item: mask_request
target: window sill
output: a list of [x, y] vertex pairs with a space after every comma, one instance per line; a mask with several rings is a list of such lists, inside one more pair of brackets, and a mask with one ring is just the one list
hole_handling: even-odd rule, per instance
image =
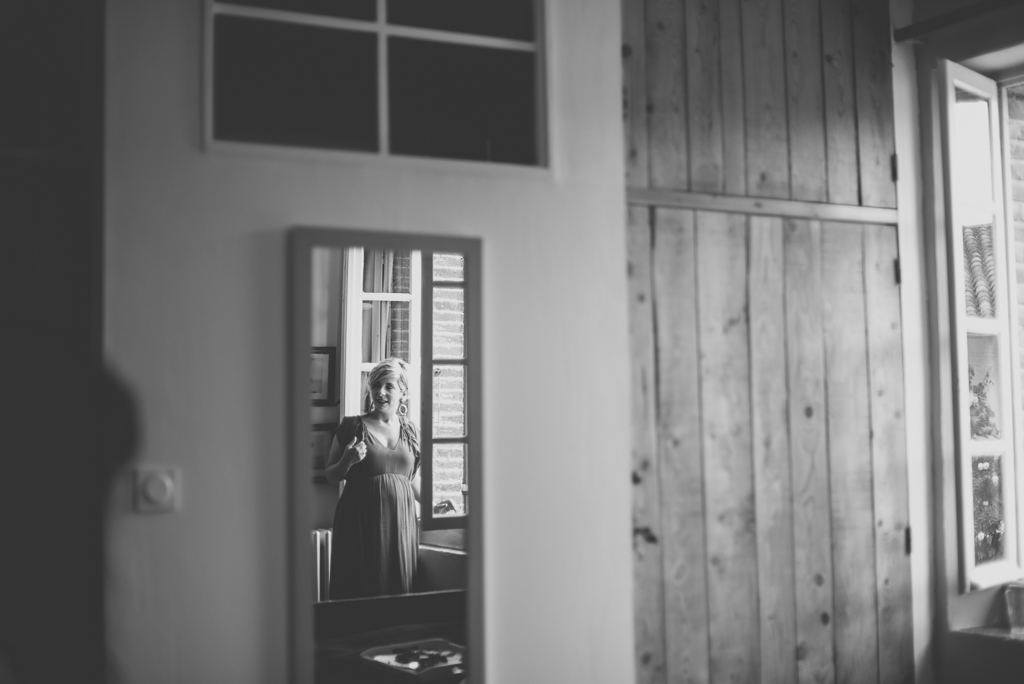
[[970, 573], [970, 582], [972, 590], [991, 588], [1024, 578], [1024, 571], [1014, 563], [1007, 561], [996, 561], [973, 568]]

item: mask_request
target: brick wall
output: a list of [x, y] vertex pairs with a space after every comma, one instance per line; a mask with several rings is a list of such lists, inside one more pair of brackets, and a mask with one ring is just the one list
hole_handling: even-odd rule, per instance
[[[391, 308], [390, 343], [389, 355], [409, 361], [410, 323], [410, 305], [405, 302], [393, 302]], [[397, 252], [394, 257], [393, 265], [392, 292], [409, 292], [411, 283], [411, 257], [409, 252]]]

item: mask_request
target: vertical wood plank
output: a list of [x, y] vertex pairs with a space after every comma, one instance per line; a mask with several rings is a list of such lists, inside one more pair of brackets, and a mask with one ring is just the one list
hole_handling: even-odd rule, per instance
[[896, 207], [896, 190], [891, 168], [891, 157], [895, 150], [893, 110], [891, 42], [888, 2], [884, 0], [853, 0], [854, 62], [861, 202], [865, 206]]
[[797, 678], [795, 610], [793, 516], [787, 416], [786, 327], [784, 296], [784, 264], [782, 218], [753, 216], [749, 220], [749, 277], [751, 412], [760, 620], [760, 682], [795, 682]]
[[626, 159], [626, 187], [646, 188], [649, 182], [647, 117], [645, 15], [644, 0], [622, 0], [623, 41], [622, 51], [623, 67], [623, 109]]
[[821, 5], [824, 89], [828, 197], [828, 202], [854, 205], [859, 203], [859, 179], [853, 63], [853, 33], [850, 0], [824, 0]]
[[[741, 23], [741, 0], [717, 0], [719, 15], [720, 41], [720, 82], [722, 106], [722, 161], [723, 187], [726, 194], [743, 195], [747, 193], [746, 131], [745, 126], [743, 43]], [[716, 0], [705, 0], [712, 3]]]
[[747, 194], [754, 196], [789, 198], [789, 154], [786, 107], [786, 88], [784, 36], [781, 0], [745, 0], [742, 4], [743, 70], [745, 109]]
[[872, 453], [874, 478], [875, 533], [878, 605], [879, 681], [883, 684], [912, 684], [914, 677], [911, 579], [909, 556], [905, 550], [905, 531], [909, 523], [907, 470], [906, 461], [900, 297], [893, 266], [898, 253], [896, 228], [892, 226], [865, 226], [865, 274], [871, 401]]
[[690, 190], [697, 192], [721, 193], [725, 190], [724, 174], [722, 70], [721, 72], [719, 3], [711, 0], [685, 0], [687, 103], [690, 157]]
[[822, 55], [819, 0], [784, 0], [787, 111], [790, 155], [790, 195], [791, 199], [821, 202], [827, 201], [827, 185]]
[[697, 318], [694, 215], [692, 211], [656, 209], [653, 241], [655, 314], [657, 322], [658, 420], [661, 514], [663, 536], [666, 661], [667, 681], [691, 684], [707, 684], [709, 679], [707, 580], [704, 529], [703, 467], [701, 458]]
[[689, 185], [688, 167], [689, 157], [687, 142], [686, 95], [684, 55], [684, 0], [647, 0], [646, 9], [647, 66], [649, 114], [648, 125], [651, 187], [673, 189], [686, 189]]
[[850, 224], [824, 223], [822, 239], [822, 289], [824, 300], [824, 330], [833, 551], [836, 683], [841, 684], [865, 684], [877, 682], [878, 660], [872, 467], [871, 458], [862, 226]]
[[746, 274], [747, 252], [746, 216], [703, 212], [697, 214], [698, 303], [701, 387], [701, 427], [705, 491], [711, 681], [716, 682], [754, 682], [758, 679], [759, 659], [757, 543], [750, 436], [750, 392]]
[[635, 632], [637, 683], [664, 682], [664, 606], [659, 495], [659, 472], [656, 439], [656, 378], [652, 290], [650, 209], [630, 207], [628, 211], [628, 267], [630, 331], [632, 375], [633, 481], [633, 519]]
[[790, 219], [785, 222], [785, 287], [789, 396], [789, 414], [795, 548], [794, 553], [798, 683], [803, 684], [823, 684], [835, 681], [833, 619], [831, 514], [826, 419], [821, 263], [821, 222]]

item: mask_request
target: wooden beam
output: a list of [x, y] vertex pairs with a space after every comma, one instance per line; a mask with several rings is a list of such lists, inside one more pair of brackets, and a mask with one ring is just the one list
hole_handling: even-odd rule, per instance
[[893, 225], [897, 223], [898, 214], [896, 209], [787, 200], [650, 189], [627, 189], [627, 201], [630, 205], [643, 206], [670, 207], [695, 210], [785, 217], [840, 222]]

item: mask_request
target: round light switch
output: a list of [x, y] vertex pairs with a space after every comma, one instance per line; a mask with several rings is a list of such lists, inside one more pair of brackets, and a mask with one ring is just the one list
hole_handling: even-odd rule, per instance
[[146, 478], [143, 484], [142, 490], [143, 496], [147, 503], [151, 505], [160, 507], [169, 505], [173, 502], [174, 490], [174, 486], [172, 480], [164, 473], [151, 473]]

